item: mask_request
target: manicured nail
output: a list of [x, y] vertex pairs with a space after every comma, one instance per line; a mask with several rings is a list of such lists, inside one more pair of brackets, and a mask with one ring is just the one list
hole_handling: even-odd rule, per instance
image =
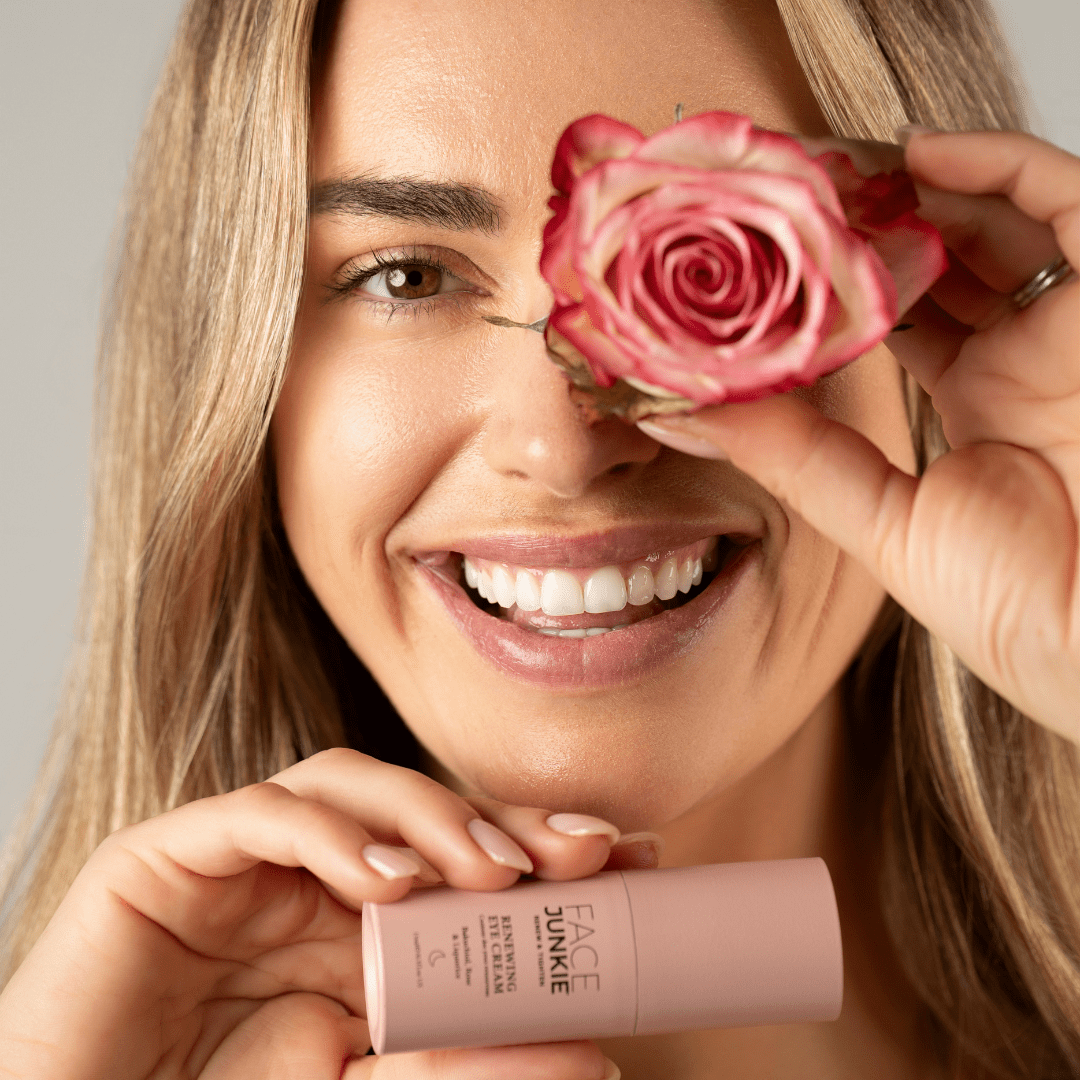
[[602, 1080], [620, 1080], [621, 1076], [621, 1071], [615, 1063], [605, 1057], [605, 1066], [606, 1070], [603, 1076]]
[[558, 833], [573, 837], [607, 835], [613, 845], [619, 841], [620, 831], [610, 823], [593, 816], [573, 813], [559, 813], [551, 816], [546, 819], [547, 826]]
[[664, 844], [663, 837], [653, 832], [636, 832], [627, 834], [621, 834], [617, 841], [615, 846], [620, 846], [632, 844], [641, 844], [653, 847], [658, 855], [663, 852]]
[[642, 420], [637, 422], [637, 427], [655, 440], [673, 449], [689, 455], [716, 460], [728, 460], [728, 455], [710, 442], [684, 432], [670, 430], [665, 423], [653, 420]]
[[415, 862], [419, 868], [418, 878], [422, 881], [428, 883], [442, 883], [444, 880], [440, 872], [429, 863], [411, 847], [399, 849]]
[[935, 129], [917, 124], [906, 124], [895, 129], [894, 136], [898, 144], [905, 147], [913, 135], [935, 133]]
[[499, 829], [482, 819], [477, 818], [469, 821], [466, 827], [471, 836], [478, 845], [496, 864], [513, 868], [525, 873], [531, 873], [534, 868], [528, 856], [512, 839]]
[[367, 865], [386, 880], [395, 880], [406, 877], [419, 875], [421, 870], [420, 866], [399, 849], [377, 844], [368, 844], [362, 850], [362, 856]]

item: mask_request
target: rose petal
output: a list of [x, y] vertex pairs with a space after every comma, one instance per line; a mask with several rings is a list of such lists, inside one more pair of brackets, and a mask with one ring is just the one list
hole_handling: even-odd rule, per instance
[[555, 212], [544, 228], [539, 266], [541, 274], [551, 287], [557, 303], [565, 304], [580, 300], [580, 286], [571, 262], [571, 248], [573, 240], [573, 229], [570, 225], [570, 201], [567, 197], [556, 195], [549, 199], [548, 206]]
[[721, 111], [713, 111], [687, 118], [645, 139], [635, 151], [636, 160], [685, 166], [702, 170], [721, 170], [739, 167], [748, 150], [753, 131], [753, 124], [749, 117]]
[[[822, 152], [818, 158], [836, 186], [849, 225], [860, 231], [881, 257], [896, 285], [898, 313], [906, 311], [947, 270], [948, 262], [943, 241], [937, 229], [917, 216], [918, 198], [910, 175], [897, 168], [864, 176], [848, 153], [831, 149]], [[860, 161], [865, 168], [876, 162], [895, 160], [894, 152], [901, 149], [887, 144], [871, 144], [870, 148], [862, 150]]]
[[593, 166], [606, 159], [627, 157], [645, 141], [645, 137], [634, 127], [601, 114], [592, 114], [575, 121], [566, 128], [558, 142], [553, 161], [551, 175], [552, 184], [560, 194], [568, 195], [577, 179]]
[[[775, 198], [781, 203], [780, 208], [758, 201], [743, 192], [726, 190], [714, 192], [707, 213], [703, 206], [691, 206], [695, 217], [706, 222], [717, 219], [735, 220], [773, 238], [781, 248], [786, 262], [796, 268], [796, 276], [791, 279], [785, 293], [777, 298], [777, 306], [789, 306], [799, 286], [797, 269], [802, 260], [801, 249], [809, 238], [811, 242], [811, 253], [818, 262], [827, 261], [830, 253], [828, 230], [818, 236], [807, 226], [807, 237], [800, 236], [793, 223], [791, 206], [808, 213], [813, 206], [812, 196], [803, 181], [769, 177]], [[631, 236], [650, 231], [640, 221], [682, 205], [684, 198], [700, 197], [700, 190], [671, 185], [636, 203], [633, 214], [621, 213], [620, 230]], [[576, 268], [583, 283], [583, 301], [597, 319], [597, 305], [611, 301], [620, 308], [628, 307], [628, 293], [615, 297], [610, 290], [600, 288], [595, 273], [596, 259], [590, 257], [589, 247], [583, 247]], [[753, 180], [742, 173], [730, 173], [723, 178], [733, 186], [754, 190]], [[629, 327], [622, 324], [623, 333], [632, 333]]]
[[579, 304], [553, 309], [548, 324], [575, 346], [588, 361], [598, 385], [605, 387], [612, 385], [620, 372], [627, 367], [625, 356], [616, 343], [593, 326], [583, 306]]
[[907, 175], [886, 169], [864, 174], [880, 156], [876, 149], [856, 153], [856, 164], [829, 140], [803, 140], [754, 128], [748, 118], [718, 111], [691, 118], [646, 139], [631, 127], [598, 115], [581, 119], [563, 134], [552, 169], [560, 194], [549, 202], [554, 214], [545, 229], [541, 271], [556, 295], [546, 337], [577, 386], [588, 386], [587, 365], [598, 386], [610, 388], [605, 406], [632, 416], [647, 412], [626, 381], [664, 398], [655, 408], [754, 398], [809, 383], [872, 347], [888, 333], [902, 304], [922, 293], [944, 268], [944, 250], [937, 232], [916, 217], [914, 189]]

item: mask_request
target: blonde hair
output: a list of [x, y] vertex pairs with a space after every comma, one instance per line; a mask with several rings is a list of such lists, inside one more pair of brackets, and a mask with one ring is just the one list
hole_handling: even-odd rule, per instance
[[[360, 717], [368, 748], [399, 759], [410, 752], [407, 734], [307, 591], [280, 532], [266, 435], [287, 360], [303, 274], [308, 186], [306, 169], [312, 42], [322, 39], [331, 8], [314, 0], [190, 0], [160, 82], [134, 169], [118, 275], [103, 341], [93, 528], [78, 652], [38, 790], [6, 862], [1, 980], [21, 961], [90, 852], [111, 830], [182, 803], [256, 781], [319, 749], [346, 742], [346, 725]], [[890, 604], [847, 679], [852, 744], [883, 813], [882, 901], [897, 948], [939, 1034], [942, 1058], [958, 1072], [980, 1064], [990, 1076], [1050, 1078], [1080, 1071], [1080, 892], [1080, 753], [1023, 717], [967, 673], [946, 646]], [[999, 35], [982, 0], [777, 0], [794, 49], [826, 117], [839, 134], [889, 140], [897, 124], [914, 121], [950, 128], [1019, 127], [1023, 124]], [[946, 447], [926, 395], [909, 384], [912, 428], [922, 468]]]

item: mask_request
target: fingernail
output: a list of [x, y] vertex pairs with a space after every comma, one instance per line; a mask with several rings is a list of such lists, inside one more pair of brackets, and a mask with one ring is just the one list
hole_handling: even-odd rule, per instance
[[603, 1076], [602, 1080], [620, 1080], [621, 1076], [621, 1071], [617, 1065], [611, 1060], [605, 1057], [604, 1061], [606, 1070]]
[[499, 829], [482, 819], [478, 818], [469, 821], [466, 828], [476, 843], [496, 864], [513, 868], [525, 873], [531, 873], [534, 868], [528, 856], [512, 839]]
[[710, 442], [684, 432], [676, 432], [669, 429], [666, 425], [662, 426], [660, 422], [652, 420], [642, 420], [637, 422], [637, 427], [655, 440], [673, 449], [689, 455], [715, 460], [728, 460], [728, 455]]
[[664, 839], [659, 834], [644, 831], [620, 835], [614, 846], [621, 846], [631, 844], [643, 844], [653, 847], [659, 855], [664, 849]]
[[935, 133], [935, 129], [917, 124], [907, 124], [896, 128], [894, 131], [894, 136], [898, 144], [905, 147], [913, 135]]
[[610, 823], [593, 816], [573, 813], [558, 813], [546, 818], [546, 825], [554, 831], [567, 836], [576, 837], [605, 835], [609, 837], [611, 844], [617, 843], [621, 832]]
[[362, 856], [367, 865], [386, 880], [395, 880], [420, 874], [420, 866], [399, 849], [377, 844], [368, 844], [362, 850]]
[[416, 863], [419, 868], [418, 876], [420, 880], [429, 883], [442, 883], [444, 880], [438, 871], [411, 847], [406, 847], [400, 850], [403, 852]]

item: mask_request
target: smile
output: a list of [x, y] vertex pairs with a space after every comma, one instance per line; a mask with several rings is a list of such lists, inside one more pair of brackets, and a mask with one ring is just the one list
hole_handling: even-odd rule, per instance
[[645, 554], [626, 557], [627, 542], [531, 542], [483, 541], [465, 545], [467, 550], [431, 552], [415, 560], [423, 578], [433, 587], [452, 620], [481, 656], [507, 673], [550, 689], [610, 686], [640, 677], [649, 669], [685, 654], [702, 639], [709, 625], [751, 571], [761, 563], [760, 535], [720, 534], [676, 544], [657, 545]]
[[592, 637], [623, 629], [642, 620], [678, 607], [710, 583], [720, 563], [720, 548], [723, 543], [725, 561], [736, 548], [724, 538], [713, 537], [667, 552], [656, 552], [622, 564], [611, 564], [596, 568], [557, 568], [529, 567], [463, 556], [462, 574], [467, 593], [481, 610], [542, 634], [570, 638]]

